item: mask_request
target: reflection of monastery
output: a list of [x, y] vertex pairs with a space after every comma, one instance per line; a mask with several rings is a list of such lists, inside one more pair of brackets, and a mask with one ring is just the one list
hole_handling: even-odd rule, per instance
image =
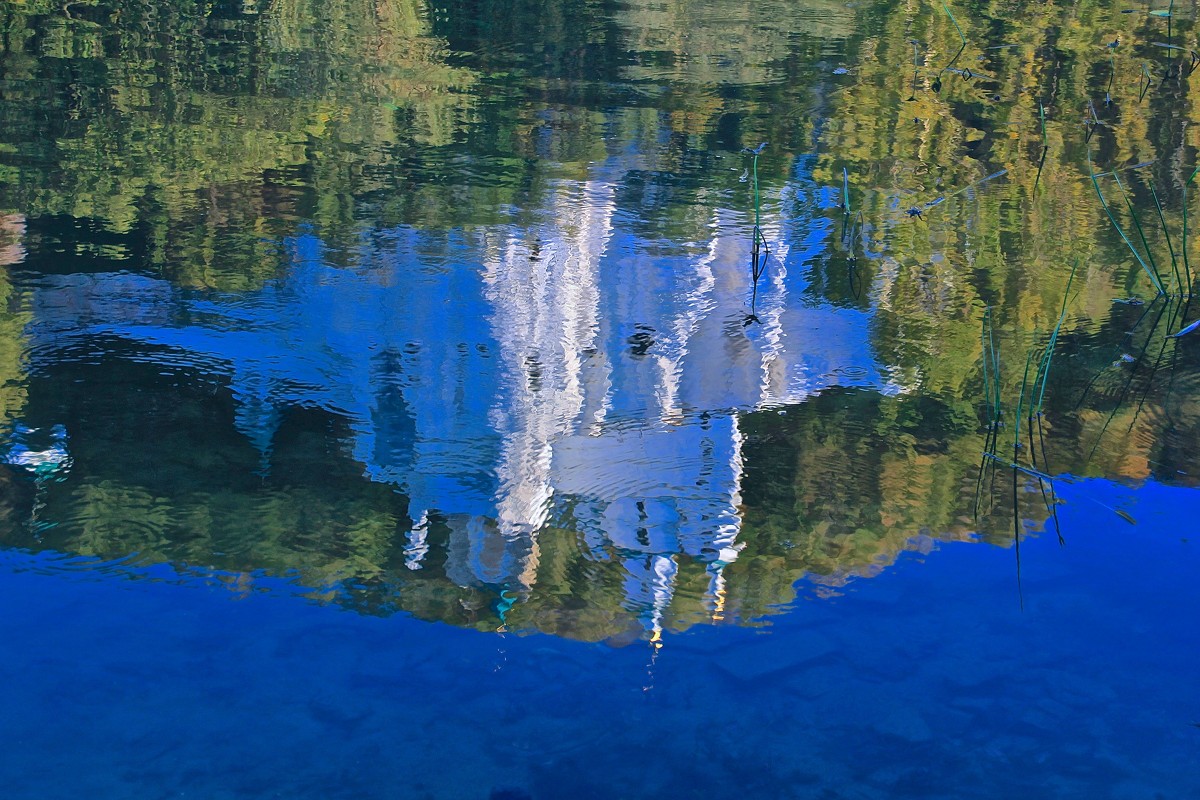
[[319, 407], [347, 418], [354, 433], [349, 447], [369, 478], [394, 484], [410, 497], [414, 523], [407, 550], [409, 568], [420, 569], [427, 550], [424, 531], [433, 517], [451, 526], [448, 576], [461, 586], [480, 582], [523, 591], [537, 579], [539, 529], [548, 524], [575, 530], [598, 560], [617, 552], [627, 568], [627, 603], [654, 629], [670, 597], [678, 553], [710, 564], [712, 601], [720, 607], [723, 565], [737, 558], [742, 444], [735, 411], [795, 401], [846, 377], [833, 377], [838, 368], [855, 367], [857, 383], [881, 385], [867, 346], [866, 320], [863, 314], [810, 306], [800, 297], [799, 267], [824, 245], [824, 223], [784, 205], [791, 217], [768, 231], [774, 258], [757, 296], [760, 324], [745, 325], [750, 295], [748, 232], [743, 218], [721, 211], [711, 217], [708, 242], [670, 251], [633, 233], [630, 212], [615, 203], [619, 174], [611, 164], [584, 183], [561, 183], [536, 224], [445, 235], [398, 228], [363, 241], [358, 267], [336, 268], [324, 263], [319, 238], [301, 234], [289, 243], [294, 263], [284, 280], [254, 293], [224, 296], [189, 293], [160, 280], [123, 273], [47, 277], [34, 296], [33, 351], [42, 359], [78, 336], [113, 335], [152, 345], [147, 356], [230, 376], [238, 404], [237, 426], [261, 450], [266, 469], [280, 409], [290, 404]]

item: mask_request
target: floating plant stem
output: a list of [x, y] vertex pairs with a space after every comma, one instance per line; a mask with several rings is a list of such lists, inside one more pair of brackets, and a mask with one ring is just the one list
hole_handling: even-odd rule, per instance
[[974, 189], [991, 180], [1007, 174], [1008, 169], [1001, 169], [962, 188], [950, 194], [940, 196], [926, 203], [922, 206], [910, 208], [906, 213], [910, 216], [915, 217], [920, 217], [923, 212], [959, 195]]
[[1107, 418], [1087, 458], [1089, 463], [1094, 456], [1108, 428], [1123, 404], [1137, 374], [1138, 369], [1143, 362], [1154, 333], [1158, 328], [1170, 303], [1164, 303], [1148, 333], [1145, 342], [1137, 356], [1131, 363], [1130, 375], [1120, 393], [1112, 411]]
[[954, 26], [960, 38], [961, 44], [959, 49], [945, 67], [941, 70], [931, 86], [935, 92], [939, 92], [941, 88], [941, 74], [951, 69], [964, 52], [967, 45], [967, 40], [962, 30], [953, 14], [944, 0], [942, 4], [947, 15]]
[[[1187, 70], [1189, 77], [1200, 65], [1200, 55], [1196, 51], [1169, 43], [1154, 42], [1153, 45], [1166, 49], [1181, 52], [1189, 55], [1191, 60]], [[1164, 77], [1164, 82], [1169, 76], [1169, 71]]]
[[1109, 177], [1117, 174], [1121, 172], [1127, 172], [1147, 167], [1157, 163], [1153, 160], [1149, 160], [1123, 167], [1100, 173], [1095, 173], [1095, 178]]
[[1085, 129], [1085, 145], [1089, 143], [1097, 128], [1102, 124], [1098, 117], [1094, 104], [1089, 98], [1088, 103], [1087, 114], [1084, 121]]
[[[985, 438], [984, 451], [985, 456], [993, 456], [1001, 426], [999, 356], [999, 352], [995, 344], [991, 308], [985, 306], [981, 330], [982, 365], [985, 408], [988, 418], [987, 433]], [[983, 485], [989, 464], [994, 465], [985, 458], [981, 459], [977, 478], [974, 515], [978, 520], [981, 499], [983, 492]]]
[[989, 369], [990, 359], [988, 321], [990, 313], [990, 307], [984, 309], [981, 340], [982, 366], [982, 373], [985, 405], [985, 409], [988, 416], [988, 426], [989, 432], [996, 422], [993, 409], [991, 385], [989, 379]]
[[[1165, 300], [1167, 296], [1161, 294], [1155, 296], [1145, 307], [1138, 319], [1129, 329], [1130, 334], [1137, 330], [1150, 313], [1158, 304], [1160, 300]], [[1086, 385], [1083, 391], [1080, 395], [1074, 407], [1074, 411], [1079, 411], [1094, 385], [1104, 373], [1102, 371], [1096, 373]]]
[[861, 234], [863, 222], [863, 212], [859, 210], [856, 216], [849, 224], [849, 235], [843, 238], [847, 248], [847, 274], [850, 291], [853, 298], [857, 301], [861, 300], [862, 293], [857, 266], [856, 246], [861, 240]]
[[1140, 90], [1138, 102], [1141, 103], [1144, 99], [1150, 88], [1153, 80], [1148, 67], [1144, 62], [1141, 66], [1142, 73], [1144, 80]]
[[1014, 468], [1019, 472], [1033, 478], [1045, 481], [1053, 481], [1052, 476], [1042, 471], [1002, 458], [994, 453], [986, 451], [983, 455], [986, 460], [1006, 468]]
[[986, 348], [985, 358], [991, 358], [991, 387], [990, 391], [991, 419], [994, 425], [999, 426], [1001, 421], [1000, 370], [1000, 352], [995, 343], [994, 332], [994, 322], [990, 307], [985, 310]]
[[1178, 338], [1190, 333], [1200, 327], [1200, 320], [1199, 320], [1188, 325], [1176, 333], [1171, 334], [1169, 338]]
[[913, 72], [911, 86], [910, 97], [906, 99], [909, 102], [916, 102], [916, 96], [919, 71], [919, 57], [918, 42], [910, 39], [909, 41], [913, 48]]
[[1020, 532], [1020, 520], [1018, 490], [1018, 479], [1019, 467], [1014, 462], [1012, 470], [1013, 529], [1013, 537], [1016, 566], [1016, 578], [1020, 608], [1023, 612], [1023, 593], [1021, 577]]
[[1110, 64], [1110, 74], [1107, 87], [1106, 86], [1105, 104], [1106, 108], [1112, 104], [1111, 91], [1116, 70], [1115, 61], [1111, 55], [1109, 58]]
[[[1163, 337], [1157, 356], [1147, 378], [1145, 386], [1127, 430], [1131, 431], [1140, 415], [1162, 363], [1167, 348], [1171, 339], [1178, 336], [1167, 335]], [[1174, 328], [1183, 317], [1186, 307], [1183, 301], [1180, 299], [1172, 304], [1172, 312], [1166, 325], [1167, 330]]]
[[1020, 440], [1020, 424], [1021, 412], [1024, 406], [1024, 402], [1029, 378], [1029, 368], [1032, 362], [1033, 352], [1031, 351], [1027, 356], [1014, 419], [1014, 436], [1013, 441], [1014, 457], [1014, 461], [1017, 461], [1016, 455], [1021, 447]]
[[1012, 466], [1013, 535], [1016, 562], [1016, 576], [1021, 607], [1023, 610], [1023, 593], [1021, 587], [1020, 530], [1020, 520], [1018, 486], [1018, 473], [1024, 471], [1020, 468], [1018, 455], [1020, 446], [1020, 416], [1027, 386], [1029, 370], [1033, 355], [1032, 350], [1027, 356], [1025, 368], [1020, 390], [1014, 422], [1014, 452]]
[[758, 173], [757, 169], [759, 156], [766, 146], [768, 142], [762, 142], [755, 148], [742, 151], [752, 155], [752, 174], [754, 205], [754, 224], [752, 234], [751, 270], [752, 280], [752, 297], [750, 314], [744, 324], [748, 325], [753, 322], [759, 322], [756, 312], [757, 293], [758, 283], [765, 270], [769, 252], [769, 248], [761, 229], [761, 200]]
[[[1031, 396], [1031, 412], [1027, 421], [1031, 448], [1030, 457], [1032, 464], [1036, 465], [1036, 450], [1040, 449], [1042, 456], [1042, 466], [1046, 474], [1050, 472], [1045, 445], [1045, 435], [1043, 425], [1043, 401], [1058, 337], [1066, 315], [1066, 310], [1072, 284], [1078, 265], [1078, 258], [1074, 263], [1065, 289], [1059, 317], [1050, 337], [1046, 350], [1039, 364]], [[1041, 491], [1048, 510], [1051, 514], [1060, 545], [1065, 544], [1059, 524], [1057, 512], [1057, 498], [1053, 479], [1047, 474], [1046, 479], [1038, 478]], [[1038, 446], [1034, 446], [1034, 430], [1036, 426]], [[1047, 483], [1050, 488], [1047, 496]]]

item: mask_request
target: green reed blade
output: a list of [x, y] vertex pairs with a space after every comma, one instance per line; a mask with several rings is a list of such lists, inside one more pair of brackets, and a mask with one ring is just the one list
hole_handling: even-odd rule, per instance
[[1046, 158], [1048, 151], [1048, 143], [1046, 130], [1045, 111], [1044, 105], [1039, 102], [1039, 112], [1041, 127], [1042, 149], [1034, 184], [1033, 191], [1035, 194], [1040, 183], [1040, 177], [1043, 171]]
[[1148, 261], [1156, 278], [1155, 283], [1161, 293], [1165, 293], [1161, 280], [1161, 275], [1146, 237], [1135, 207], [1129, 194], [1126, 190], [1118, 175], [1114, 172], [1113, 178], [1121, 192], [1140, 240], [1146, 252]]
[[988, 415], [989, 428], [993, 427], [996, 421], [993, 409], [991, 384], [989, 380], [989, 363], [991, 359], [988, 340], [989, 336], [988, 322], [990, 313], [990, 307], [984, 309], [981, 333], [981, 346], [983, 381], [985, 396], [985, 403]]
[[[945, 72], [953, 67], [964, 51], [967, 45], [967, 40], [962, 30], [953, 14], [944, 0], [942, 4], [945, 11], [954, 26], [960, 37], [961, 42], [961, 46], [952, 58], [940, 72]], [[940, 89], [940, 77], [938, 77], [933, 86], [935, 92]]]
[[1073, 265], [1064, 294], [1062, 306], [1058, 320], [1049, 340], [1045, 354], [1039, 367], [1039, 374], [1035, 381], [1035, 389], [1037, 393], [1036, 405], [1033, 413], [1038, 416], [1042, 415], [1043, 402], [1052, 360], [1055, 350], [1058, 337], [1065, 319], [1066, 309], [1069, 298], [1069, 294], [1078, 265], [1078, 258]]
[[[1114, 216], [1109, 205], [1105, 199], [1099, 185], [1098, 178], [1094, 171], [1089, 148], [1088, 163], [1091, 170], [1091, 177], [1094, 189], [1103, 208], [1110, 221], [1121, 237], [1138, 263], [1146, 273], [1159, 294], [1165, 294], [1161, 283], [1156, 275], [1146, 263]], [[1115, 177], [1115, 173], [1110, 173]]]
[[1155, 205], [1158, 218], [1165, 237], [1171, 260], [1176, 286], [1181, 286], [1181, 278], [1175, 251], [1171, 241], [1171, 238], [1163, 212], [1162, 207], [1153, 184], [1153, 179], [1148, 183]]
[[962, 30], [953, 14], [946, 3], [943, 0], [942, 5], [948, 16], [959, 34], [961, 42], [965, 46], [967, 42], [966, 38]]
[[1192, 286], [1192, 280], [1188, 255], [1188, 189], [1200, 171], [1198, 166], [1184, 184], [1182, 201], [1183, 213], [1183, 229], [1181, 246], [1184, 271], [1184, 277], [1186, 284], [1183, 288], [1181, 293], [1190, 298]]
[[1027, 357], [1014, 418], [1014, 462], [1016, 459], [1016, 454], [1020, 447], [1020, 428], [1021, 414], [1024, 403], [1026, 391], [1028, 383], [1029, 369], [1034, 354], [1031, 350], [1027, 355]]

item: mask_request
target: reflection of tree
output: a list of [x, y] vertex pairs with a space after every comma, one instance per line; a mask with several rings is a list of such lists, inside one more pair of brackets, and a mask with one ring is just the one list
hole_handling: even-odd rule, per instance
[[[942, 71], [961, 44], [957, 28], [940, 4], [877, 5], [860, 12], [876, 23], [860, 44], [863, 55], [832, 100], [816, 177], [837, 186], [847, 168], [853, 208], [862, 212], [862, 242], [840, 248], [814, 265], [813, 291], [835, 302], [868, 305], [875, 310], [873, 341], [899, 383], [952, 405], [981, 397], [981, 311], [990, 305], [1000, 333], [1005, 403], [1014, 410], [1026, 354], [1042, 346], [1055, 324], [1072, 264], [1080, 264], [1067, 306], [1065, 349], [1083, 344], [1104, 352], [1084, 355], [1091, 370], [1085, 374], [1059, 356], [1047, 403], [1053, 430], [1078, 430], [1074, 407], [1087, 384], [1132, 346], [1114, 317], [1112, 301], [1135, 293], [1147, 298], [1150, 285], [1106, 216], [1090, 183], [1089, 149], [1097, 171], [1148, 160], [1154, 165], [1123, 176], [1142, 218], [1148, 246], [1166, 264], [1168, 248], [1154, 215], [1153, 186], [1177, 238], [1181, 228], [1180, 196], [1195, 159], [1194, 107], [1186, 97], [1187, 78], [1162, 76], [1179, 67], [1179, 53], [1152, 44], [1165, 38], [1164, 21], [1093, 2], [1066, 7], [1041, 4], [951, 6], [968, 40], [958, 65], [973, 75]], [[1170, 343], [1144, 412], [1089, 409], [1090, 403], [1112, 404], [1122, 392], [1092, 393], [1081, 401], [1094, 440], [1107, 421], [1112, 444], [1099, 447], [1090, 466], [1088, 449], [1063, 436], [1050, 454], [1056, 468], [1132, 477], [1144, 477], [1157, 445], [1175, 438], [1161, 400], [1176, 350]], [[1106, 182], [1115, 215], [1136, 240], [1134, 223], [1111, 179]], [[1143, 102], [1137, 103], [1143, 64], [1149, 64], [1155, 78]], [[1176, 41], [1191, 41], [1191, 21], [1176, 18], [1173, 29]], [[1136, 405], [1150, 380], [1137, 379], [1126, 399]], [[1088, 106], [1097, 110], [1089, 143], [1083, 122]], [[1006, 174], [973, 190], [961, 191], [1002, 169]], [[1154, 473], [1173, 481], [1173, 470], [1166, 464]], [[1044, 164], [1041, 108], [1047, 114]]]
[[396, 145], [444, 146], [464, 122], [470, 73], [444, 65], [442, 44], [429, 34], [423, 6], [407, 0], [272, 3], [259, 15], [253, 4], [241, 9], [182, 2], [145, 3], [106, 0], [66, 16], [60, 6], [7, 5], [3, 12], [8, 47], [0, 56], [8, 91], [3, 114], [5, 149], [22, 154], [21, 167], [7, 167], [6, 203], [36, 214], [101, 219], [109, 230], [146, 237], [146, 267], [169, 271], [185, 283], [238, 289], [278, 270], [281, 258], [269, 235], [289, 231], [302, 216], [337, 229], [351, 218], [355, 195], [372, 190], [372, 180]]
[[[748, 546], [727, 572], [731, 604], [750, 619], [795, 596], [793, 584], [804, 577], [819, 586], [836, 586], [853, 576], [870, 575], [891, 563], [900, 552], [916, 547], [921, 539], [965, 539], [977, 528], [973, 519], [974, 485], [982, 439], [977, 432], [973, 409], [967, 404], [948, 405], [929, 398], [884, 396], [856, 390], [832, 390], [784, 413], [764, 412], [747, 417], [744, 540]], [[1003, 542], [1004, 525], [995, 528]], [[1036, 517], [1036, 507], [1022, 510]]]
[[[39, 539], [23, 525], [4, 525], [6, 545], [86, 554], [109, 560], [136, 554], [136, 563], [169, 562], [182, 569], [218, 569], [230, 573], [231, 591], [246, 591], [260, 575], [291, 575], [317, 599], [373, 613], [399, 613], [487, 630], [539, 630], [580, 639], [625, 642], [644, 634], [646, 614], [654, 613], [663, 629], [678, 629], [718, 619], [750, 623], [794, 598], [796, 581], [806, 578], [819, 587], [837, 587], [853, 576], [870, 575], [922, 541], [968, 537], [980, 440], [970, 408], [910, 397], [891, 398], [860, 390], [830, 390], [782, 413], [767, 411], [744, 416], [743, 551], [725, 570], [719, 596], [714, 598], [710, 565], [705, 559], [632, 552], [619, 543], [595, 541], [571, 526], [573, 498], [561, 498], [566, 513], [537, 532], [538, 562], [535, 581], [515, 594], [509, 584], [489, 584], [462, 567], [462, 523], [433, 511], [424, 522], [425, 550], [418, 569], [406, 558], [411, 521], [406, 498], [387, 485], [365, 479], [349, 455], [345, 422], [322, 412], [293, 409], [282, 415], [267, 476], [255, 474], [260, 455], [232, 426], [233, 402], [227, 388], [158, 374], [152, 365], [111, 358], [101, 365], [65, 367], [40, 377], [38, 416], [78, 420], [71, 431], [75, 468], [65, 482], [49, 484]], [[132, 404], [123, 390], [98, 399], [86, 395], [101, 372], [113, 387], [141, 387], [153, 404]], [[671, 593], [655, 597], [652, 585], [633, 592], [633, 584], [666, 567], [671, 571]], [[1039, 520], [1045, 511], [1029, 504], [1022, 513]], [[997, 541], [1005, 542], [1007, 524], [999, 520]], [[319, 476], [310, 466], [325, 464]]]

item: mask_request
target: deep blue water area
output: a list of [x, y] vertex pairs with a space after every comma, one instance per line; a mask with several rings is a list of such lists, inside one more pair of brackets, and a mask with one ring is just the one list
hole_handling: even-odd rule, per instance
[[[1197, 677], [1200, 544], [1186, 520], [1193, 492], [1150, 483], [1137, 489], [1091, 480], [1062, 486], [1064, 547], [1047, 533], [1025, 539], [1021, 552], [1021, 609], [1012, 549], [935, 542], [873, 578], [851, 581], [839, 596], [803, 599], [759, 627], [703, 626], [668, 638], [660, 649], [643, 640], [622, 648], [543, 635], [487, 635], [403, 616], [371, 617], [303, 600], [303, 590], [234, 592], [220, 577], [123, 567], [8, 549], [3, 556], [0, 680], [0, 777], [6, 797], [575, 798], [661, 797], [934, 798], [1200, 798], [1200, 686]], [[1099, 504], [1123, 508], [1138, 520], [1130, 525]]]

